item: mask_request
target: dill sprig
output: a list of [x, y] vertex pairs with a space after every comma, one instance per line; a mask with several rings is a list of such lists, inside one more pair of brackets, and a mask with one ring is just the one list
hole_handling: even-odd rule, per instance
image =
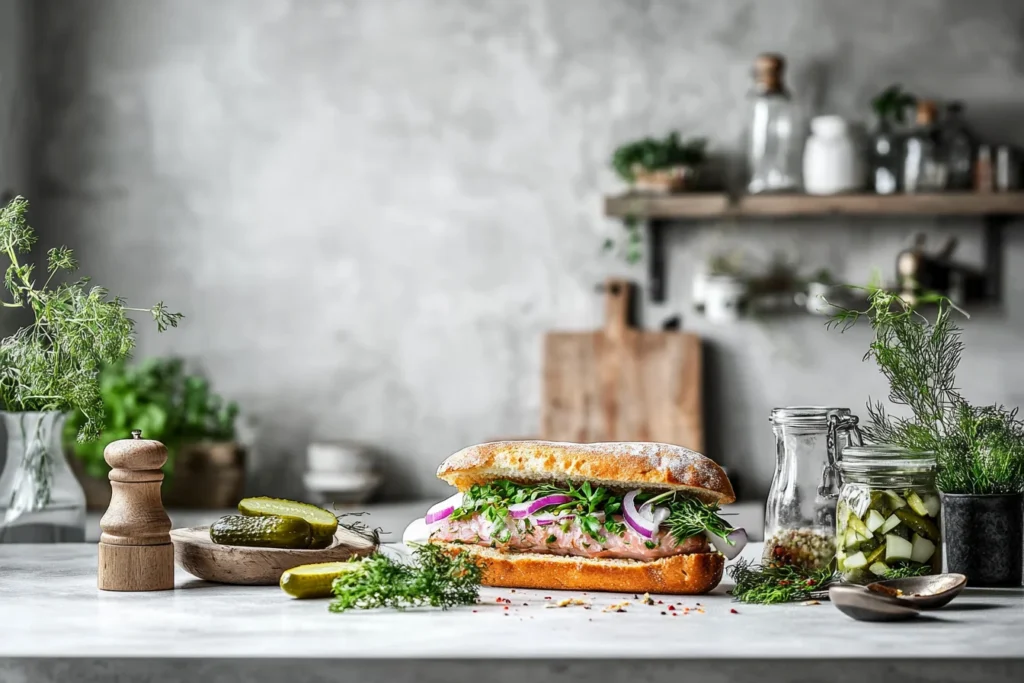
[[50, 249], [47, 255], [46, 279], [40, 287], [36, 285], [34, 264], [21, 262], [19, 257], [29, 252], [36, 241], [36, 234], [26, 221], [28, 202], [17, 196], [0, 210], [0, 253], [10, 261], [4, 277], [4, 286], [12, 299], [0, 299], [0, 307], [30, 310], [34, 320], [0, 342], [0, 406], [12, 412], [61, 411], [80, 410], [85, 419], [79, 433], [79, 440], [89, 440], [98, 436], [104, 413], [99, 387], [99, 374], [102, 367], [128, 358], [135, 346], [134, 323], [127, 312], [150, 312], [160, 331], [177, 326], [182, 314], [170, 312], [162, 302], [149, 309], [130, 309], [122, 298], [112, 297], [106, 289], [89, 285], [88, 278], [58, 285], [55, 281], [78, 268], [73, 252], [65, 247]]
[[890, 567], [885, 574], [885, 579], [894, 579], [924, 576], [932, 573], [932, 567], [928, 564], [910, 564], [908, 563]]
[[938, 463], [936, 482], [939, 489], [947, 493], [972, 494], [998, 494], [1024, 491], [1024, 423], [1018, 417], [1018, 412], [1000, 405], [974, 406], [961, 396], [956, 386], [955, 374], [963, 353], [962, 331], [953, 320], [953, 311], [959, 311], [947, 298], [937, 295], [922, 296], [921, 302], [935, 305], [934, 319], [930, 320], [897, 294], [870, 287], [867, 310], [843, 310], [828, 323], [844, 330], [866, 317], [875, 333], [864, 360], [873, 360], [889, 383], [889, 403], [910, 410], [910, 418], [891, 415], [883, 403], [869, 401], [867, 411], [871, 422], [864, 428], [869, 441], [900, 446], [913, 450], [935, 452]]
[[478, 598], [483, 569], [468, 553], [461, 552], [452, 554], [439, 546], [428, 544], [415, 547], [413, 564], [405, 564], [378, 553], [368, 558], [354, 561], [355, 567], [334, 580], [332, 588], [335, 597], [329, 607], [332, 612], [343, 612], [350, 609], [372, 609], [382, 607], [397, 609], [427, 605], [442, 609], [475, 603]]
[[748, 560], [740, 559], [726, 570], [736, 585], [731, 594], [740, 602], [759, 604], [774, 604], [811, 599], [812, 592], [822, 591], [838, 579], [832, 566], [814, 571], [809, 571], [790, 566], [771, 567], [752, 563]]

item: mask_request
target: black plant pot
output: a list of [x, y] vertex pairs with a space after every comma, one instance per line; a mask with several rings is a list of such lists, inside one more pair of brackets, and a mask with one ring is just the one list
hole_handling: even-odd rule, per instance
[[942, 534], [946, 557], [947, 571], [966, 575], [970, 587], [1021, 587], [1024, 570], [1024, 494], [996, 495], [943, 494], [942, 498]]

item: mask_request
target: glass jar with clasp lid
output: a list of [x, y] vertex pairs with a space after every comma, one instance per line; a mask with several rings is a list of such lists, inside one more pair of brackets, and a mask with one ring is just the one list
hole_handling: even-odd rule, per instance
[[934, 453], [910, 451], [893, 446], [871, 445], [846, 449], [840, 464], [842, 486], [836, 512], [837, 568], [847, 582], [862, 584], [894, 576], [923, 575], [941, 572], [940, 498], [935, 486], [936, 460]]
[[765, 517], [765, 542], [763, 563], [773, 566], [791, 566], [812, 571], [826, 567], [833, 561], [835, 550], [836, 506], [839, 495], [839, 477], [838, 464], [845, 448], [862, 443], [857, 417], [847, 408], [817, 407], [787, 407], [773, 409], [771, 417], [776, 443], [776, 468], [768, 498]]

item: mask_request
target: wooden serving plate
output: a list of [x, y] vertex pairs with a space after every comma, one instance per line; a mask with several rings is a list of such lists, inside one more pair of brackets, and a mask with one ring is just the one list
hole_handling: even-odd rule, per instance
[[369, 555], [377, 549], [377, 544], [371, 539], [342, 527], [338, 528], [331, 546], [324, 549], [305, 549], [297, 550], [224, 545], [213, 543], [210, 538], [208, 526], [174, 529], [169, 533], [174, 546], [175, 563], [180, 567], [197, 578], [213, 582], [242, 585], [277, 585], [283, 572], [294, 567], [306, 564], [347, 560], [351, 558]]

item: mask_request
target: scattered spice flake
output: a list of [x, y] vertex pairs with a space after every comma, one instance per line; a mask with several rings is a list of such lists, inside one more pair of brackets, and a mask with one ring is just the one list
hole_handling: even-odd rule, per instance
[[585, 610], [590, 608], [590, 604], [588, 601], [578, 598], [566, 598], [556, 602], [545, 605], [545, 609], [564, 608], [574, 605], [583, 606]]
[[663, 600], [657, 600], [657, 604], [662, 605], [660, 604], [664, 604]]
[[696, 611], [701, 614], [705, 614], [705, 610], [702, 608], [701, 608], [697, 610]]
[[504, 606], [503, 609], [507, 611], [509, 609], [508, 606]]
[[550, 596], [546, 596], [542, 599], [546, 600], [550, 600], [551, 598]]
[[670, 611], [675, 611], [675, 606], [671, 605], [669, 605], [667, 609]]
[[661, 611], [660, 613], [661, 615], [665, 615], [668, 613], [665, 611]]
[[810, 606], [821, 605], [820, 601], [816, 600], [809, 600], [802, 603], [800, 603], [804, 606]]
[[650, 597], [649, 593], [645, 593], [642, 600], [642, 603], [646, 605], [653, 605], [655, 604], [654, 600]]
[[526, 604], [524, 601], [523, 606], [529, 606], [527, 602]]
[[739, 613], [735, 608], [731, 608], [733, 609], [730, 609], [730, 613], [735, 614], [739, 614]]
[[630, 601], [621, 601], [621, 602], [610, 605], [602, 610], [602, 612], [619, 612], [623, 613], [628, 611], [624, 608], [632, 604]]
[[504, 603], [507, 604], [511, 604], [511, 600], [509, 599], [504, 599]]
[[678, 613], [674, 612], [672, 614], [673, 618], [674, 617], [678, 616]]
[[474, 610], [476, 609], [472, 610], [473, 613], [477, 613], [478, 611], [479, 610]]
[[515, 589], [511, 589], [510, 591], [511, 593], [515, 593], [516, 591]]
[[499, 597], [497, 599], [496, 597], [496, 602], [499, 603], [503, 602], [503, 598]]

